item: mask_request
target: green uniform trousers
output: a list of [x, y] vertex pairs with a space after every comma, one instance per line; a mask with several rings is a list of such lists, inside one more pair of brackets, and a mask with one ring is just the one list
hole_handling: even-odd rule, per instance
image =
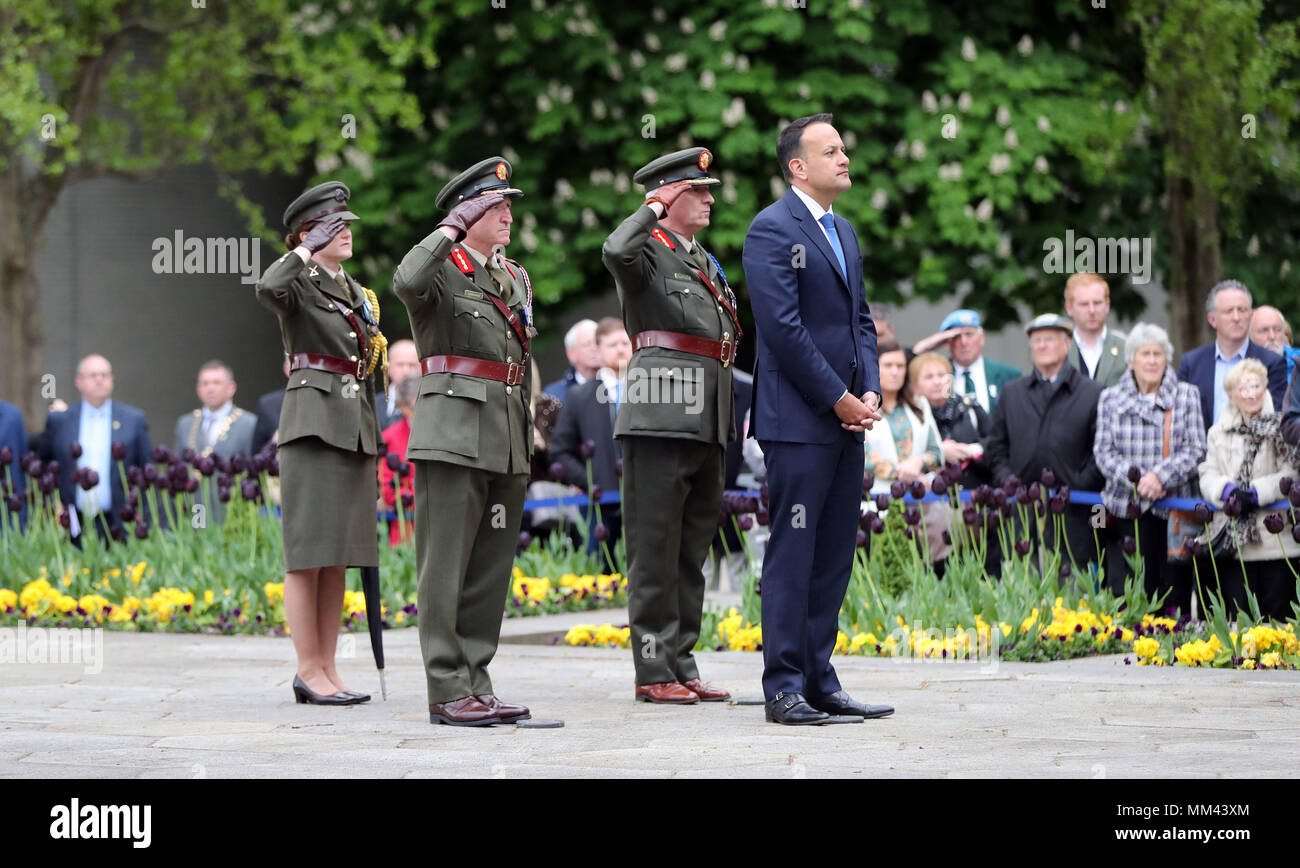
[[414, 459], [415, 531], [418, 578], [419, 633], [430, 705], [494, 692], [487, 669], [496, 652], [522, 515], [527, 475], [500, 474], [444, 462]]
[[628, 571], [630, 637], [637, 685], [689, 680], [700, 676], [692, 651], [699, 638], [706, 581], [702, 569], [716, 531], [725, 478], [724, 453], [721, 445], [684, 439], [647, 436], [621, 437], [624, 477], [623, 509]]

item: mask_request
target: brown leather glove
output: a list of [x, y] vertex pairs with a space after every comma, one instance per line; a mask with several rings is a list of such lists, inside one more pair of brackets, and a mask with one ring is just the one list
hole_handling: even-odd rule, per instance
[[469, 228], [480, 219], [489, 210], [504, 200], [504, 196], [500, 194], [489, 194], [475, 197], [461, 202], [455, 206], [439, 224], [437, 228], [446, 227], [453, 229], [457, 234], [457, 240], [463, 239]]
[[301, 244], [314, 254], [328, 246], [338, 234], [342, 232], [347, 226], [347, 221], [340, 217], [333, 216], [315, 225], [302, 240]]

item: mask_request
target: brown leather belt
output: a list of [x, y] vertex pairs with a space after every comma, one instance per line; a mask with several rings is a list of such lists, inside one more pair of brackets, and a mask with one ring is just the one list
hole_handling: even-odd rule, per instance
[[360, 379], [364, 379], [366, 364], [364, 358], [354, 361], [331, 356], [309, 353], [298, 353], [290, 356], [290, 367], [291, 371], [307, 368], [343, 375], [353, 375]]
[[669, 331], [655, 330], [646, 330], [637, 334], [633, 340], [633, 351], [646, 347], [662, 347], [720, 360], [724, 368], [735, 362], [737, 347], [735, 340], [726, 339], [719, 341]]
[[420, 359], [420, 366], [423, 374], [444, 373], [455, 373], [502, 382], [511, 386], [522, 384], [526, 367], [526, 362], [499, 362], [476, 358], [451, 355], [437, 355]]

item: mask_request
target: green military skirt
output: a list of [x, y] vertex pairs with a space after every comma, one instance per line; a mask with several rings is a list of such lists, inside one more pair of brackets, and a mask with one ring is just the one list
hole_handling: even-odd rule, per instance
[[286, 572], [338, 565], [353, 567], [378, 566], [378, 534], [376, 508], [378, 496], [376, 457], [359, 452], [345, 451], [328, 445], [316, 437], [302, 437], [279, 447], [283, 541]]

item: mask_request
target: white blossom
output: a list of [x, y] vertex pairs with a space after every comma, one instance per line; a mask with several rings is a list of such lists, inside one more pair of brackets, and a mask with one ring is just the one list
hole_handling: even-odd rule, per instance
[[957, 102], [957, 107], [961, 112], [965, 113], [970, 110], [972, 102], [971, 93], [963, 91], [959, 96]]
[[570, 182], [562, 178], [556, 180], [555, 184], [554, 201], [558, 204], [574, 197], [575, 191]]
[[591, 111], [593, 118], [600, 120], [605, 118], [607, 114], [607, 109], [604, 102], [600, 99], [593, 101]]
[[683, 17], [680, 22], [680, 28], [683, 33], [688, 35], [694, 33], [696, 28], [693, 20], [688, 17]]
[[996, 255], [1001, 258], [1006, 258], [1010, 256], [1011, 250], [1011, 239], [1009, 233], [1003, 233], [1000, 237], [996, 250]]
[[888, 199], [887, 195], [883, 189], [877, 188], [874, 192], [871, 201], [871, 205], [877, 210], [882, 210], [888, 205]]
[[1010, 111], [1004, 104], [998, 107], [996, 114], [996, 121], [998, 125], [1005, 128], [1010, 125], [1011, 119]]
[[656, 90], [648, 86], [645, 86], [642, 91], [642, 98], [647, 105], [652, 105], [656, 104], [658, 97]]
[[746, 111], [744, 101], [739, 97], [734, 97], [729, 105], [722, 113], [721, 119], [726, 127], [734, 127], [745, 117]]
[[797, 86], [797, 92], [800, 98], [804, 100], [809, 100], [811, 97], [811, 87], [805, 82], [801, 81]]
[[1033, 166], [1035, 171], [1044, 174], [1048, 172], [1048, 163], [1045, 157], [1041, 155], [1036, 157]]
[[919, 138], [912, 141], [910, 148], [910, 154], [913, 159], [920, 160], [924, 158], [926, 153], [926, 146]]
[[1074, 31], [1068, 39], [1068, 45], [1071, 50], [1078, 51], [1081, 44], [1081, 40], [1078, 33]]
[[685, 68], [686, 64], [686, 57], [684, 53], [679, 52], [666, 56], [664, 63], [665, 70], [672, 72], [678, 72]]
[[963, 170], [960, 162], [953, 162], [939, 165], [938, 171], [939, 179], [946, 181], [956, 181], [961, 179]]
[[658, 35], [653, 31], [648, 31], [645, 36], [645, 44], [647, 49], [652, 52], [660, 50], [661, 44]]
[[924, 111], [932, 114], [937, 112], [938, 108], [937, 101], [933, 92], [927, 89], [921, 94], [921, 104]]
[[904, 212], [900, 217], [900, 223], [903, 228], [910, 228], [913, 222], [913, 219], [909, 213]]
[[584, 228], [590, 229], [595, 227], [597, 224], [597, 219], [595, 213], [591, 208], [587, 207], [582, 210], [581, 215], [581, 222]]
[[1024, 34], [1017, 45], [1017, 49], [1022, 56], [1027, 56], [1031, 54], [1034, 46], [1032, 38], [1028, 34]]
[[1258, 235], [1252, 235], [1248, 243], [1246, 251], [1248, 256], [1253, 257], [1257, 256], [1259, 252], [1260, 246]]
[[1047, 117], [1040, 115], [1036, 122], [1037, 127], [1040, 132], [1046, 133], [1050, 131], [1051, 125]]
[[975, 216], [980, 222], [985, 222], [990, 219], [993, 213], [993, 205], [990, 199], [984, 198], [976, 207], [975, 212]]
[[558, 245], [564, 241], [564, 235], [562, 231], [557, 228], [555, 228], [548, 231], [547, 236], [551, 244]]
[[736, 60], [735, 68], [739, 72], [743, 73], [748, 71], [750, 65], [748, 57], [744, 55], [739, 55]]
[[721, 174], [723, 182], [721, 195], [724, 202], [733, 204], [737, 201], [736, 180], [735, 172], [725, 171]]
[[645, 58], [640, 51], [635, 50], [629, 53], [628, 58], [630, 64], [633, 69], [639, 69], [645, 66]]
[[1003, 153], [995, 153], [990, 157], [989, 172], [994, 175], [999, 175], [1004, 173], [1010, 169], [1011, 162], [1010, 155]]
[[714, 89], [716, 85], [716, 78], [715, 74], [712, 70], [706, 69], [700, 74], [699, 85], [702, 90], [710, 91]]
[[607, 67], [610, 77], [616, 81], [621, 81], [623, 77], [623, 73], [620, 64], [616, 61], [610, 61]]
[[944, 94], [939, 101], [939, 105], [941, 109], [947, 109], [951, 107], [953, 103], [952, 98], [950, 94]]
[[657, 6], [652, 9], [651, 14], [653, 20], [657, 23], [662, 23], [666, 21], [666, 12], [660, 7]]
[[1013, 150], [1017, 148], [1019, 143], [1017, 134], [1013, 128], [1008, 128], [1004, 136], [1004, 146], [1009, 150]]
[[906, 156], [908, 149], [908, 144], [906, 140], [899, 140], [894, 149], [894, 155], [899, 158]]
[[628, 174], [621, 173], [615, 176], [613, 185], [615, 192], [620, 194], [628, 192], [632, 186]]
[[1127, 112], [1129, 107], [1127, 103], [1121, 100], [1116, 100], [1113, 107], [1116, 114], [1123, 114]]
[[537, 97], [537, 107], [540, 112], [547, 112], [551, 110], [552, 105], [549, 97], [544, 94], [539, 93]]
[[719, 42], [723, 40], [725, 36], [727, 26], [725, 20], [721, 19], [710, 26], [708, 33], [709, 37], [712, 41]]
[[1111, 214], [1111, 206], [1107, 203], [1102, 205], [1101, 205], [1098, 211], [1098, 219], [1103, 222], [1107, 221]]
[[1289, 273], [1291, 266], [1288, 258], [1281, 263], [1279, 270], [1279, 277], [1285, 279]]
[[856, 134], [851, 130], [846, 130], [842, 132], [842, 140], [846, 149], [850, 150], [854, 148], [857, 144]]
[[977, 57], [977, 53], [975, 45], [972, 39], [968, 37], [964, 37], [962, 43], [961, 52], [962, 56], [966, 61], [971, 62], [975, 61]]

